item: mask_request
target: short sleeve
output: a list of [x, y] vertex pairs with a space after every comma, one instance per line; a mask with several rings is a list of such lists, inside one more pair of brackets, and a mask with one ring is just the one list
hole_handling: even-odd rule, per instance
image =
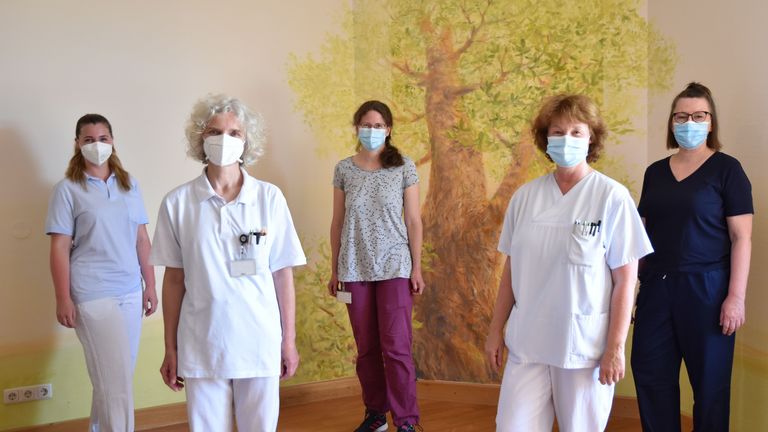
[[652, 252], [653, 250], [637, 210], [631, 197], [627, 190], [622, 190], [609, 211], [607, 223], [607, 231], [605, 239], [606, 255], [606, 263], [610, 269], [615, 269], [639, 259]]
[[342, 166], [342, 162], [338, 162], [334, 170], [333, 183], [334, 187], [343, 191], [344, 191], [344, 179]]
[[725, 212], [725, 217], [746, 214], [753, 214], [754, 212], [751, 188], [751, 184], [740, 163], [734, 159], [734, 162], [727, 171], [724, 179], [723, 192], [723, 196]]
[[[45, 230], [46, 234], [61, 234], [74, 236], [75, 226], [73, 198], [65, 180], [56, 185], [49, 199], [48, 211], [45, 224]], [[73, 186], [80, 187], [78, 184]]]
[[287, 205], [286, 199], [280, 191], [276, 190], [271, 207], [272, 214], [270, 220], [274, 221], [273, 225], [268, 228], [267, 235], [272, 238], [272, 244], [270, 250], [269, 263], [270, 271], [274, 272], [287, 267], [291, 267], [306, 264], [306, 258], [304, 254]]
[[404, 162], [403, 171], [403, 189], [405, 189], [417, 183], [418, 183], [418, 175], [415, 164], [411, 159], [405, 158]]
[[178, 226], [174, 223], [173, 208], [167, 196], [161, 204], [158, 215], [157, 225], [155, 229], [150, 256], [150, 261], [153, 265], [177, 268], [183, 268], [183, 257], [178, 232]]
[[514, 195], [508, 205], [503, 222], [502, 229], [498, 245], [498, 250], [506, 255], [510, 256], [512, 252], [512, 238], [514, 231]]

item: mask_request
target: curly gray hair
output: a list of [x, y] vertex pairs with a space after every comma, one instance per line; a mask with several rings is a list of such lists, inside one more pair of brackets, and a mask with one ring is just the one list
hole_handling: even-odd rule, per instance
[[262, 116], [257, 113], [251, 112], [245, 104], [238, 99], [223, 94], [207, 95], [196, 103], [193, 108], [185, 130], [188, 146], [187, 154], [195, 160], [206, 163], [206, 157], [203, 144], [203, 133], [209, 122], [214, 116], [221, 113], [233, 112], [243, 128], [245, 135], [245, 148], [242, 156], [243, 164], [249, 165], [255, 162], [263, 155], [266, 138], [265, 128]]

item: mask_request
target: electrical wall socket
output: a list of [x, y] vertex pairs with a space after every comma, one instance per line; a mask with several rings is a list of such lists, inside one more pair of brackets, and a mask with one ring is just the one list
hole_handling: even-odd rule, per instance
[[38, 400], [51, 399], [53, 395], [52, 390], [52, 384], [48, 383], [38, 385], [14, 388], [6, 389], [4, 391], [4, 404], [11, 404]]

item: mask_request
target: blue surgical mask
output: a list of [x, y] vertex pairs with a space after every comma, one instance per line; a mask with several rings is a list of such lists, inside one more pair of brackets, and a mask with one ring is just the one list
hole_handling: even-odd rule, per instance
[[380, 147], [384, 144], [387, 136], [387, 129], [363, 128], [359, 128], [358, 133], [358, 137], [360, 142], [364, 148], [370, 151], [374, 151]]
[[680, 147], [687, 149], [694, 149], [698, 147], [706, 141], [709, 131], [710, 122], [701, 122], [699, 123], [691, 121], [685, 123], [673, 125], [673, 133], [676, 140]]
[[580, 163], [585, 160], [588, 153], [589, 145], [589, 138], [583, 137], [575, 137], [568, 135], [562, 136], [547, 136], [548, 143], [546, 152], [557, 165], [563, 167], [572, 167]]

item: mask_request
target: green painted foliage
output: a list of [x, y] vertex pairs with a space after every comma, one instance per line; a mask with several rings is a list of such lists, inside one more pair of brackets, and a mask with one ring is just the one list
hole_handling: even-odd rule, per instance
[[[356, 0], [352, 9], [344, 10], [340, 33], [327, 36], [318, 57], [291, 58], [289, 64], [290, 84], [298, 96], [296, 105], [317, 137], [321, 152], [348, 153], [354, 142], [349, 128], [351, 115], [358, 104], [367, 98], [379, 98], [390, 104], [396, 114], [395, 143], [416, 161], [428, 153], [430, 140], [425, 117], [424, 82], [430, 71], [426, 53], [429, 47], [439, 43], [446, 34], [459, 56], [460, 84], [467, 89], [461, 100], [461, 107], [468, 120], [454, 133], [469, 132], [466, 144], [481, 149], [487, 156], [486, 168], [492, 176], [500, 179], [514, 155], [514, 148], [545, 96], [564, 92], [586, 93], [600, 105], [611, 130], [613, 144], [632, 129], [631, 116], [642, 114], [624, 108], [638, 106], [637, 90], [668, 87], [675, 60], [674, 49], [640, 16], [638, 0], [491, 0], [481, 1], [439, 0]], [[606, 94], [617, 101], [605, 104]]]
[[327, 293], [326, 285], [330, 272], [330, 249], [327, 241], [319, 241], [315, 251], [307, 248], [307, 255], [316, 255], [316, 259], [312, 259], [307, 266], [295, 270], [297, 347], [302, 358], [295, 379], [291, 380], [291, 384], [343, 377], [354, 376], [356, 351], [347, 313], [345, 307]]

